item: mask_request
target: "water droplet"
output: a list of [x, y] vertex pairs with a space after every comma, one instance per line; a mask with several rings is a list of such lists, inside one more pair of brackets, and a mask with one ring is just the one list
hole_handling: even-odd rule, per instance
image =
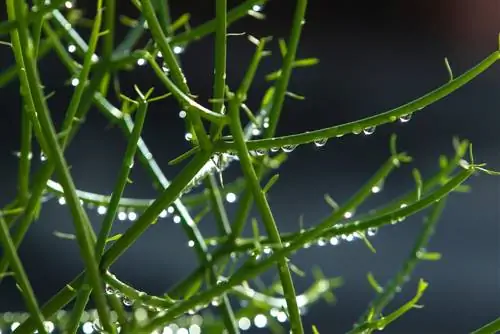
[[137, 214], [134, 212], [132, 211], [127, 214], [129, 215], [127, 215], [129, 220], [131, 221], [135, 221], [137, 218]]
[[258, 156], [263, 156], [268, 152], [264, 149], [257, 149], [256, 151], [255, 149], [255, 154]]
[[320, 246], [325, 246], [326, 244], [326, 243], [325, 239], [321, 238], [317, 241], [317, 245]]
[[40, 161], [44, 162], [45, 161], [47, 160], [47, 157], [44, 152], [41, 152], [40, 155]]
[[185, 135], [185, 140], [187, 141], [191, 141], [193, 139], [193, 135], [191, 133], [187, 132]]
[[167, 216], [168, 215], [166, 210], [162, 210], [159, 215], [160, 218], [166, 218]]
[[186, 111], [182, 110], [179, 112], [179, 118], [184, 119], [187, 115]]
[[140, 66], [142, 66], [146, 64], [146, 60], [142, 58], [139, 58], [137, 61], [137, 65]]
[[180, 54], [184, 52], [184, 48], [180, 46], [174, 46], [173, 48], [173, 52], [176, 54]]
[[82, 332], [85, 334], [89, 334], [93, 333], [94, 330], [93, 325], [92, 323], [87, 321], [82, 326]]
[[158, 51], [156, 55], [158, 58], [162, 58], [163, 56], [162, 52], [160, 51]]
[[219, 298], [215, 298], [211, 301], [211, 305], [216, 307], [220, 305], [221, 304], [221, 300]]
[[252, 135], [255, 136], [259, 136], [261, 134], [261, 130], [257, 128], [253, 128], [252, 131]]
[[259, 314], [255, 316], [254, 321], [254, 325], [258, 328], [263, 328], [267, 326], [267, 318], [266, 316], [262, 314]]
[[274, 153], [279, 151], [281, 149], [278, 147], [273, 147], [269, 150]]
[[272, 249], [271, 247], [267, 247], [267, 246], [263, 248], [263, 253], [267, 255], [271, 254], [272, 253]]
[[75, 87], [78, 86], [79, 82], [79, 79], [77, 78], [73, 78], [71, 81], [71, 85]]
[[170, 206], [167, 208], [167, 212], [170, 214], [171, 214], [175, 212], [175, 210], [173, 206]]
[[251, 328], [251, 323], [250, 319], [246, 317], [243, 317], [238, 320], [238, 326], [241, 330], [245, 331]]
[[67, 49], [69, 53], [74, 53], [76, 50], [76, 46], [72, 44], [69, 44]]
[[344, 218], [349, 219], [353, 217], [354, 213], [350, 211], [348, 211], [344, 213]]
[[121, 211], [120, 211], [117, 216], [118, 218], [118, 220], [123, 221], [127, 219], [127, 214], [125, 212]]
[[378, 230], [378, 228], [376, 227], [371, 227], [367, 229], [367, 235], [370, 237], [375, 236], [377, 234]]
[[126, 297], [124, 297], [122, 301], [124, 305], [125, 306], [129, 307], [133, 305], [134, 302], [132, 302], [134, 301]]
[[371, 189], [372, 193], [378, 193], [382, 190], [381, 186], [377, 185], [373, 186]]
[[189, 240], [188, 243], [188, 247], [192, 248], [193, 246], [194, 248], [195, 242], [193, 240]]
[[221, 277], [217, 280], [216, 284], [219, 285], [225, 285], [227, 283], [227, 279], [222, 277]]
[[374, 133], [376, 128], [373, 125], [372, 127], [368, 127], [363, 130], [363, 133], [366, 135], [370, 135]]
[[105, 293], [109, 295], [111, 295], [115, 294], [115, 290], [110, 285], [106, 285], [105, 289]]
[[405, 115], [404, 115], [399, 118], [400, 122], [403, 123], [409, 122], [411, 120], [412, 114], [410, 113]]
[[226, 201], [229, 203], [234, 203], [237, 199], [237, 197], [235, 193], [230, 192], [226, 194]]
[[69, 9], [73, 8], [73, 3], [70, 1], [65, 1], [65, 5], [64, 3], [65, 8]]
[[264, 6], [260, 5], [256, 4], [257, 5], [253, 5], [252, 8], [253, 11], [258, 12], [262, 11], [263, 7]]
[[314, 145], [317, 147], [321, 147], [325, 146], [328, 140], [327, 138], [320, 138], [322, 139], [318, 139], [314, 140]]
[[287, 320], [287, 316], [285, 312], [281, 311], [279, 311], [276, 318], [277, 318], [278, 321], [282, 323], [286, 321]]
[[330, 240], [330, 244], [333, 246], [335, 246], [339, 244], [339, 239], [336, 237], [332, 237]]
[[58, 200], [58, 202], [61, 206], [62, 205], [66, 204], [66, 201], [64, 197], [60, 197]]
[[176, 224], [180, 223], [181, 221], [181, 217], [177, 215], [176, 214], [173, 218], [173, 222]]
[[283, 152], [288, 153], [292, 152], [297, 146], [296, 144], [291, 144], [293, 145], [285, 145], [281, 147], [283, 148], [281, 148]]
[[99, 207], [98, 205], [97, 211], [99, 215], [103, 215], [105, 214], [107, 210], [105, 206], [100, 205]]

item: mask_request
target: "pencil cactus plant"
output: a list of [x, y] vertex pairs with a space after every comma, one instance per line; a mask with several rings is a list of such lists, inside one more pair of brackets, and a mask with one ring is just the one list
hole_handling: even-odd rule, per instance
[[[440, 255], [425, 250], [447, 198], [452, 192], [460, 191], [469, 177], [478, 172], [495, 174], [473, 160], [471, 145], [465, 140], [454, 139], [455, 155], [440, 160], [440, 168], [434, 176], [425, 180], [414, 170], [415, 188], [385, 204], [366, 213], [353, 213], [371, 195], [380, 191], [384, 181], [399, 165], [411, 163], [410, 156], [397, 150], [395, 135], [391, 140], [386, 161], [352, 197], [339, 204], [326, 197], [332, 208], [331, 214], [309, 228], [286, 234], [279, 231], [267, 198], [272, 186], [279, 181], [276, 171], [298, 145], [324, 146], [328, 141], [346, 135], [371, 135], [378, 126], [398, 121], [407, 123], [413, 115], [458, 89], [492, 66], [500, 57], [500, 51], [496, 50], [473, 68], [447, 82], [438, 88], [400, 107], [362, 119], [313, 131], [282, 136], [275, 135], [285, 98], [298, 96], [288, 91], [288, 84], [294, 67], [315, 65], [317, 59], [296, 59], [302, 29], [306, 21], [307, 0], [297, 0], [289, 39], [278, 41], [283, 59], [281, 68], [269, 75], [270, 88], [262, 93], [260, 106], [246, 105], [248, 93], [260, 64], [269, 53], [266, 49], [274, 40], [245, 35], [256, 48], [239, 87], [229, 87], [226, 82], [228, 25], [247, 16], [263, 17], [264, 0], [247, 0], [230, 9], [225, 0], [214, 0], [215, 19], [194, 27], [189, 25], [189, 16], [171, 17], [167, 1], [132, 0], [139, 17], [121, 20], [131, 28], [123, 41], [116, 38], [118, 4], [117, 0], [98, 0], [88, 40], [80, 37], [78, 3], [64, 0], [5, 0], [8, 19], [0, 24], [4, 52], [13, 52], [16, 64], [0, 73], [0, 86], [19, 85], [23, 108], [19, 112], [21, 124], [17, 196], [0, 211], [0, 233], [1, 239], [0, 280], [14, 279], [25, 301], [25, 312], [0, 315], [0, 332], [29, 333], [93, 333], [236, 333], [266, 327], [278, 334], [288, 327], [292, 333], [319, 332], [318, 328], [303, 328], [302, 314], [319, 299], [332, 299], [332, 290], [342, 285], [341, 278], [325, 278], [318, 269], [314, 274], [315, 280], [309, 289], [301, 293], [295, 291], [292, 272], [299, 272], [290, 259], [293, 254], [313, 245], [337, 244], [357, 240], [374, 249], [369, 240], [384, 226], [398, 223], [425, 209], [430, 209], [427, 218], [407, 260], [393, 279], [383, 287], [369, 273], [368, 278], [377, 295], [355, 323], [350, 333], [369, 333], [383, 329], [417, 304], [429, 283], [420, 279], [415, 297], [389, 315], [384, 312], [385, 307], [404, 284], [418, 261], [436, 259]], [[85, 269], [43, 305], [39, 304], [16, 250], [45, 203], [53, 198], [70, 208], [76, 233], [73, 237], [77, 242]], [[185, 249], [192, 249], [199, 261], [199, 267], [163, 295], [153, 295], [129, 284], [112, 273], [112, 264], [154, 223], [170, 219], [182, 229], [190, 239]], [[65, 150], [85, 121], [86, 114], [95, 105], [105, 117], [119, 125], [128, 142], [111, 196], [76, 188], [65, 158]], [[181, 171], [167, 180], [142, 136], [148, 110], [155, 107], [155, 102], [164, 97], [178, 101], [178, 116], [185, 121], [185, 138], [192, 148], [170, 163], [184, 165]], [[179, 62], [185, 47], [211, 34], [215, 34], [213, 96], [208, 102], [193, 95]], [[48, 53], [55, 53], [67, 70], [74, 90], [68, 100], [64, 121], [60, 128], [54, 127], [38, 63]], [[153, 182], [161, 191], [158, 197], [150, 199], [127, 198], [123, 196], [135, 160], [150, 172]], [[125, 96], [114, 83], [118, 73], [138, 67], [154, 72], [158, 80], [148, 88], [134, 87], [135, 96]], [[216, 217], [221, 235], [203, 236], [196, 225], [208, 212]], [[258, 287], [252, 282], [271, 267], [278, 268], [279, 280], [270, 287]], [[240, 166], [243, 177], [225, 185], [221, 177], [229, 165]], [[130, 221], [130, 226], [124, 234], [109, 234], [115, 220]], [[97, 232], [92, 227], [86, 210], [95, 210], [103, 219]], [[41, 166], [35, 170], [32, 164], [33, 138], [40, 148]], [[235, 217], [227, 215], [225, 201], [239, 203]], [[497, 319], [476, 333], [491, 333], [500, 326]], [[248, 219], [254, 203], [260, 215], [257, 219]], [[247, 224], [252, 224], [253, 235], [246, 236], [241, 233]], [[110, 98], [113, 88], [121, 100], [113, 105]], [[86, 308], [91, 297], [96, 310]], [[335, 329], [325, 327], [321, 332], [330, 333]]]

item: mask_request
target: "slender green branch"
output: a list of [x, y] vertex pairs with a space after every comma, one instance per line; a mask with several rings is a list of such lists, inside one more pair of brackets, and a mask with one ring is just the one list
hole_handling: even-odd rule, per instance
[[[470, 70], [453, 80], [448, 82], [437, 89], [415, 100], [404, 105], [383, 113], [356, 121], [323, 129], [311, 131], [299, 134], [285, 136], [266, 139], [260, 139], [248, 141], [247, 146], [249, 150], [266, 149], [290, 145], [292, 146], [309, 143], [319, 140], [323, 140], [327, 138], [338, 137], [347, 134], [360, 132], [364, 129], [374, 127], [394, 121], [409, 114], [417, 112], [447, 96], [473, 79], [493, 65], [500, 57], [500, 51], [496, 51]], [[234, 142], [227, 142], [221, 141], [216, 144], [216, 151], [220, 152], [233, 151], [237, 150]]]
[[498, 333], [499, 330], [500, 332], [500, 317], [495, 320], [478, 329], [471, 333], [472, 334], [487, 334]]
[[103, 322], [105, 327], [109, 332], [113, 333], [114, 329], [111, 325], [106, 301], [103, 295], [103, 289], [97, 265], [94, 259], [94, 255], [91, 238], [88, 227], [89, 223], [88, 219], [77, 198], [74, 185], [57, 138], [54, 128], [41, 87], [37, 69], [33, 56], [33, 45], [25, 19], [24, 12], [26, 4], [22, 1], [16, 1], [10, 0], [7, 2], [9, 9], [9, 14], [13, 19], [18, 18], [19, 26], [17, 30], [20, 44], [15, 46], [16, 52], [16, 59], [23, 62], [25, 70], [21, 75], [25, 83], [26, 95], [28, 102], [28, 107], [32, 113], [32, 122], [40, 122], [41, 129], [43, 134], [36, 132], [39, 142], [46, 140], [48, 145], [42, 148], [47, 151], [49, 159], [54, 161], [61, 180], [74, 219], [75, 227], [77, 231], [77, 237], [84, 262], [89, 271], [91, 279], [91, 284], [95, 290], [94, 297], [98, 308], [99, 314]]
[[[214, 32], [216, 29], [217, 23], [215, 18], [202, 24], [181, 34], [175, 36], [171, 38], [170, 43], [174, 45], [180, 44], [200, 39]], [[227, 13], [227, 26], [234, 22], [248, 15], [249, 10], [251, 10], [254, 5], [266, 3], [269, 0], [247, 0], [238, 6], [234, 8]]]
[[[250, 155], [245, 145], [245, 140], [240, 120], [239, 111], [240, 101], [234, 96], [229, 102], [230, 128], [237, 147], [242, 170], [249, 184], [268, 234], [273, 242], [282, 247], [281, 238], [265, 195], [260, 187], [259, 180], [252, 164]], [[288, 265], [285, 258], [278, 259], [278, 269], [280, 278], [287, 303], [287, 307], [290, 314], [291, 329], [293, 333], [304, 333], [302, 325], [300, 313], [297, 303], [295, 290]]]
[[[145, 120], [147, 108], [147, 102], [143, 97], [138, 100], [139, 106], [137, 112], [135, 126], [129, 139], [122, 165], [119, 172], [115, 188], [112, 193], [109, 206], [108, 206], [96, 244], [95, 251], [97, 260], [100, 261], [108, 237], [115, 219], [120, 199], [126, 187], [131, 169], [133, 165], [138, 141], [140, 137]], [[76, 332], [82, 314], [84, 310], [91, 292], [89, 288], [88, 290], [81, 290], [78, 295], [76, 302], [67, 330], [71, 333]]]
[[[152, 330], [168, 322], [192, 308], [207, 302], [235, 286], [249, 279], [258, 275], [273, 266], [279, 260], [285, 258], [311, 240], [313, 240], [323, 232], [322, 231], [315, 231], [302, 234], [303, 237], [297, 240], [285, 247], [277, 250], [271, 255], [260, 261], [252, 261], [243, 266], [231, 276], [229, 280], [224, 283], [193, 296], [189, 299], [176, 305], [168, 310], [163, 314], [152, 320], [148, 325], [143, 328], [146, 331]], [[474, 168], [464, 169], [442, 187], [416, 203], [400, 209], [393, 213], [384, 215], [371, 220], [355, 222], [343, 225], [335, 228], [335, 235], [349, 234], [372, 227], [378, 227], [389, 224], [395, 219], [411, 215], [429, 206], [442, 199], [471, 176], [475, 172]], [[328, 219], [324, 223], [328, 224]]]
[[15, 246], [11, 239], [8, 227], [4, 219], [0, 215], [0, 239], [3, 247], [3, 251], [9, 259], [14, 272], [16, 280], [20, 288], [28, 310], [35, 319], [37, 328], [40, 333], [46, 333], [44, 325], [44, 318], [41, 312], [33, 290], [18, 254]]
[[302, 27], [305, 21], [304, 17], [305, 17], [308, 0], [297, 0], [297, 2], [292, 25], [292, 28], [288, 44], [288, 49], [286, 53], [281, 71], [281, 74], [275, 86], [275, 91], [274, 93], [272, 107], [269, 113], [269, 127], [265, 129], [265, 137], [270, 138], [275, 134], [278, 122], [280, 116], [292, 71], [300, 38]]
[[32, 130], [32, 126], [31, 122], [29, 118], [29, 113], [26, 109], [26, 107], [23, 107], [21, 118], [21, 143], [18, 179], [19, 180], [18, 185], [19, 183], [18, 190], [19, 194], [18, 195], [19, 203], [21, 206], [25, 206], [29, 198], [29, 183], [31, 163], [32, 154], [31, 150]]
[[[178, 63], [156, 16], [150, 0], [141, 0], [142, 12], [146, 19], [152, 35], [159, 48], [168, 67], [175, 83], [185, 95], [189, 95], [189, 88], [185, 77]], [[205, 150], [210, 150], [211, 144], [207, 135], [200, 117], [193, 109], [193, 105], [187, 104], [185, 109], [187, 110], [189, 120], [194, 130], [196, 136], [201, 146]]]
[[[27, 15], [26, 20], [27, 24], [29, 24], [36, 20], [41, 20], [39, 19], [55, 9], [60, 8], [66, 0], [54, 0], [49, 3], [45, 5], [40, 7], [37, 11], [30, 11]], [[18, 20], [8, 20], [0, 24], [0, 35], [9, 33], [12, 30], [18, 28]]]
[[[215, 75], [214, 80], [213, 96], [214, 102], [213, 107], [215, 112], [221, 114], [225, 114], [224, 96], [225, 98], [226, 78], [227, 48], [227, 0], [218, 0], [215, 2], [216, 8], [215, 52], [214, 57], [215, 61], [214, 72]], [[220, 130], [216, 125], [212, 124], [210, 128], [210, 135], [212, 138], [216, 137]]]
[[444, 198], [434, 205], [432, 211], [428, 217], [426, 217], [422, 231], [418, 237], [410, 254], [400, 270], [392, 280], [383, 288], [383, 292], [377, 295], [375, 299], [369, 304], [367, 312], [360, 317], [357, 323], [361, 324], [366, 321], [369, 313], [372, 314], [372, 320], [377, 318], [382, 312], [386, 305], [392, 300], [394, 296], [410, 276], [420, 259], [419, 254], [425, 250], [438, 222], [446, 203], [446, 198]]

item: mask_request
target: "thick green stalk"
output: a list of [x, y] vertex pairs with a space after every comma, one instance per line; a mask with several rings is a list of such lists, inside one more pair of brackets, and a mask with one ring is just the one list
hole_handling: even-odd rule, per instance
[[15, 246], [13, 243], [6, 223], [2, 216], [0, 216], [0, 240], [2, 244], [3, 251], [9, 259], [22, 295], [25, 301], [27, 308], [36, 321], [36, 326], [41, 333], [46, 333], [44, 325], [44, 318], [41, 312], [33, 290], [18, 254]]
[[[241, 165], [242, 170], [247, 180], [254, 197], [262, 218], [264, 225], [271, 240], [280, 248], [282, 247], [281, 238], [273, 216], [265, 195], [260, 186], [258, 177], [253, 167], [249, 152], [245, 145], [245, 139], [241, 124], [239, 113], [240, 101], [235, 97], [229, 101], [230, 128], [237, 150]], [[278, 269], [279, 275], [287, 303], [287, 308], [289, 312], [292, 332], [299, 334], [304, 333], [299, 309], [297, 303], [295, 290], [289, 268], [286, 259], [283, 258], [278, 260]]]
[[16, 58], [23, 62], [25, 71], [20, 74], [25, 83], [26, 95], [33, 122], [40, 122], [42, 134], [36, 133], [39, 141], [46, 140], [48, 146], [44, 147], [49, 159], [54, 161], [72, 212], [80, 250], [86, 266], [92, 278], [91, 283], [95, 291], [94, 296], [100, 316], [106, 329], [113, 334], [114, 330], [110, 323], [106, 300], [103, 296], [103, 288], [97, 264], [94, 257], [91, 238], [88, 232], [89, 221], [80, 203], [75, 191], [75, 187], [61, 149], [59, 145], [58, 140], [42, 90], [34, 57], [33, 45], [24, 16], [26, 5], [24, 1], [7, 0], [10, 16], [17, 17], [19, 24], [18, 32], [20, 44], [16, 45]]
[[[129, 175], [134, 162], [134, 158], [137, 148], [137, 144], [139, 140], [145, 120], [147, 108], [147, 102], [139, 98], [139, 105], [135, 119], [136, 121], [133, 130], [129, 139], [125, 154], [115, 187], [112, 193], [109, 205], [105, 216], [103, 220], [101, 229], [95, 247], [96, 260], [100, 262], [105, 245], [115, 219], [120, 199], [122, 196], [128, 181]], [[67, 329], [68, 333], [75, 333], [79, 327], [80, 320], [89, 298], [91, 291], [92, 290], [88, 289], [79, 291], [75, 305]]]

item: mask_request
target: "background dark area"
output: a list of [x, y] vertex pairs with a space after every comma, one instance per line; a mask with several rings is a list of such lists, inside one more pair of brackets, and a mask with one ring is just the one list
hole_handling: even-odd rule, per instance
[[[288, 90], [307, 96], [305, 101], [286, 100], [278, 130], [281, 135], [305, 131], [355, 120], [399, 106], [436, 88], [449, 80], [443, 57], [448, 59], [456, 76], [497, 50], [500, 27], [500, 2], [489, 0], [435, 0], [431, 1], [310, 1], [298, 57], [319, 57], [321, 61], [316, 67], [295, 70]], [[472, 82], [443, 100], [414, 115], [408, 124], [395, 123], [382, 126], [371, 136], [349, 136], [329, 141], [325, 148], [317, 149], [312, 145], [297, 148], [280, 169], [280, 181], [273, 187], [270, 200], [280, 227], [285, 231], [298, 231], [298, 216], [303, 213], [306, 225], [310, 227], [330, 212], [322, 194], [329, 193], [341, 204], [366, 181], [389, 156], [389, 135], [398, 133], [398, 146], [414, 157], [414, 163], [401, 168], [389, 178], [382, 192], [374, 196], [360, 211], [385, 202], [413, 187], [411, 168], [418, 167], [426, 177], [437, 172], [439, 154], [453, 154], [452, 136], [470, 139], [474, 145], [475, 159], [499, 170], [500, 70], [498, 64]], [[388, 333], [466, 333], [497, 317], [500, 310], [498, 200], [499, 178], [482, 175], [471, 179], [472, 194], [452, 194], [429, 249], [443, 254], [443, 260], [418, 264], [413, 278], [386, 310], [395, 309], [414, 295], [419, 277], [431, 283], [421, 302], [425, 308], [411, 311], [384, 331]], [[417, 215], [400, 224], [382, 229], [372, 241], [378, 253], [372, 254], [361, 241], [339, 246], [312, 247], [295, 255], [292, 262], [309, 273], [313, 263], [319, 265], [327, 276], [342, 276], [346, 284], [336, 292], [338, 305], [316, 304], [308, 312], [304, 325], [316, 324], [321, 333], [342, 333], [349, 329], [374, 295], [365, 277], [370, 270], [381, 283], [392, 277], [406, 257], [420, 228], [423, 215]], [[162, 293], [196, 267], [195, 258], [180, 227], [166, 220], [152, 228], [111, 268], [119, 277], [148, 292]], [[69, 210], [52, 200], [43, 207], [41, 218], [33, 225], [21, 247], [20, 253], [39, 300], [45, 301], [78, 273], [82, 267], [76, 243], [54, 237], [52, 231], [72, 232]], [[88, 191], [111, 193], [126, 143], [119, 129], [114, 127], [94, 108], [66, 154], [77, 186]], [[0, 169], [0, 204], [5, 206], [15, 195], [17, 162], [13, 152], [19, 149], [19, 90], [17, 82], [0, 91]], [[178, 168], [167, 166], [168, 161], [188, 149], [176, 104], [171, 101], [153, 105], [146, 121], [144, 138], [168, 177], [173, 177]], [[213, 76], [213, 38], [206, 38], [189, 46], [181, 58], [190, 87], [206, 106], [211, 93]], [[247, 18], [230, 27], [230, 32], [247, 32], [257, 36], [287, 37], [294, 8], [294, 1], [271, 0], [265, 9], [266, 21]], [[49, 56], [40, 65], [47, 92], [57, 91], [50, 104], [54, 119], [61, 120], [72, 89], [66, 84], [70, 78], [54, 56]], [[230, 37], [228, 47], [228, 83], [234, 89], [239, 82], [254, 48], [244, 37]], [[271, 48], [273, 55], [265, 60], [249, 95], [249, 105], [256, 108], [268, 84], [263, 78], [265, 74], [278, 68], [280, 57], [275, 38]], [[190, 11], [193, 26], [213, 17], [213, 1], [171, 1], [174, 16]], [[5, 279], [0, 286], [0, 311], [22, 310], [24, 305], [12, 279]], [[146, 89], [154, 84], [161, 93], [160, 87], [148, 67], [121, 76], [123, 91], [131, 93], [133, 82]], [[134, 182], [126, 191], [126, 196], [147, 197], [156, 194], [147, 175], [137, 163], [132, 178]], [[0, 71], [12, 64], [13, 58], [8, 48], [0, 48]], [[214, 235], [216, 231], [211, 217], [200, 226], [206, 235]], [[313, 279], [309, 276], [295, 279], [298, 292], [304, 290]], [[241, 173], [235, 164], [224, 176], [229, 181]], [[132, 6], [124, 3], [119, 12], [135, 16]], [[116, 222], [116, 231], [126, 229], [131, 222]], [[91, 210], [90, 217], [98, 227], [100, 218]], [[92, 1], [78, 3], [84, 8], [95, 7]], [[2, 18], [6, 10], [0, 6]], [[235, 203], [228, 209], [234, 213]]]

